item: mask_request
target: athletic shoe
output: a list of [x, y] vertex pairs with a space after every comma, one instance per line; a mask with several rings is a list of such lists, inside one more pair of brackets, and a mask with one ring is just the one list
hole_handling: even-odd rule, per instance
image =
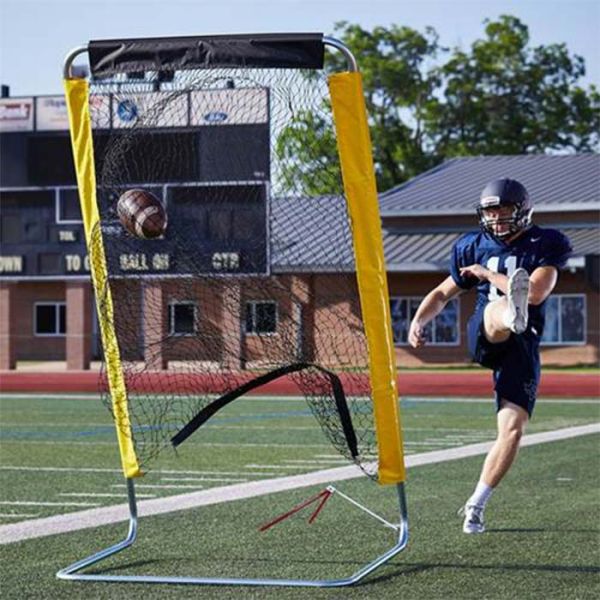
[[521, 334], [527, 329], [528, 317], [529, 275], [525, 269], [519, 268], [513, 273], [508, 282], [507, 297], [509, 316], [509, 326], [510, 330], [517, 334]]
[[459, 516], [464, 516], [463, 528], [463, 532], [469, 534], [474, 534], [483, 533], [485, 529], [483, 517], [484, 508], [476, 505], [465, 505], [458, 512]]

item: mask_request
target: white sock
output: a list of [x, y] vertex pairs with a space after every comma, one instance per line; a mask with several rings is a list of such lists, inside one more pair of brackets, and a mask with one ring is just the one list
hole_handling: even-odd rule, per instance
[[507, 308], [503, 311], [502, 316], [502, 322], [506, 329], [511, 329], [512, 322], [513, 318], [512, 314], [509, 308]]
[[467, 505], [476, 505], [482, 508], [485, 506], [491, 495], [493, 491], [493, 488], [480, 480], [477, 485], [471, 497], [467, 500]]

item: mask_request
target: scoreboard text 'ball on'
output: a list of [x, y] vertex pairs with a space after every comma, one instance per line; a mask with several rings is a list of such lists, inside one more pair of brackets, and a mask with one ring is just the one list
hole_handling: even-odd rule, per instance
[[121, 223], [128, 232], [137, 237], [145, 239], [152, 239], [157, 238], [163, 235], [166, 229], [167, 223], [167, 216], [161, 201], [155, 195], [148, 191], [140, 189], [131, 189], [123, 193], [119, 198], [117, 205], [117, 212]]

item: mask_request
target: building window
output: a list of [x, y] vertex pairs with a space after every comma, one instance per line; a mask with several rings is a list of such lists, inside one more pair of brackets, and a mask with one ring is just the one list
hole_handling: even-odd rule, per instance
[[66, 306], [64, 302], [41, 302], [34, 305], [34, 334], [37, 336], [64, 336], [66, 332]]
[[171, 335], [179, 335], [183, 336], [196, 334], [198, 329], [197, 324], [197, 304], [194, 302], [174, 302], [169, 305], [169, 330]]
[[276, 332], [277, 322], [277, 306], [275, 302], [271, 301], [252, 301], [246, 303], [246, 333], [251, 334], [272, 334]]
[[546, 302], [546, 316], [544, 333], [540, 342], [545, 345], [586, 344], [586, 298], [584, 294], [551, 295]]
[[[455, 346], [459, 344], [459, 299], [450, 300], [441, 313], [431, 322], [427, 326], [424, 333], [427, 341], [430, 345], [447, 346]], [[390, 301], [393, 335], [395, 345], [408, 345], [408, 334], [410, 323], [422, 299], [418, 297], [392, 297]]]

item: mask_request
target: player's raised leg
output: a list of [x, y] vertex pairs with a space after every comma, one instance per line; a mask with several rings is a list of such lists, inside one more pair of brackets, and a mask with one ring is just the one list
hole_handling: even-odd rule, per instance
[[484, 329], [486, 337], [491, 343], [500, 343], [507, 340], [511, 333], [520, 334], [527, 330], [528, 317], [529, 275], [525, 269], [519, 268], [513, 273], [508, 282], [507, 295], [487, 305], [484, 314]]

